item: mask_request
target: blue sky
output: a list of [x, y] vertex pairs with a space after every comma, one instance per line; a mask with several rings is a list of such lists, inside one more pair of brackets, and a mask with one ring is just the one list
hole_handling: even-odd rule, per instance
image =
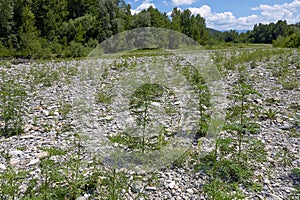
[[175, 6], [183, 10], [186, 9], [190, 9], [193, 14], [199, 14], [206, 19], [206, 26], [212, 28], [219, 30], [228, 30], [232, 29], [239, 30], [251, 30], [255, 24], [262, 23], [266, 24], [272, 22], [276, 22], [279, 20], [286, 20], [290, 24], [300, 22], [300, 0], [125, 0], [125, 2], [131, 4], [132, 9], [132, 13], [137, 13], [144, 9], [145, 9], [152, 5], [153, 7], [157, 8], [162, 12], [170, 13]]

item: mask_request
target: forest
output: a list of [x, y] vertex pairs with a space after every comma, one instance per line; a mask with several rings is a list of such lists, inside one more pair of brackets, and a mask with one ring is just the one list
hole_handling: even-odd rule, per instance
[[222, 32], [207, 28], [205, 23], [205, 19], [199, 15], [194, 15], [188, 10], [181, 10], [175, 7], [172, 11], [171, 16], [161, 12], [158, 9], [151, 7], [136, 14], [132, 14], [130, 4], [126, 4], [123, 0], [13, 0], [0, 0], [0, 57], [42, 58], [82, 57], [87, 55], [95, 46], [111, 36], [127, 30], [144, 27], [156, 27], [165, 28], [177, 31], [186, 35], [203, 45], [214, 45], [222, 43], [261, 43], [272, 44], [278, 47], [300, 47], [300, 22], [289, 26], [286, 21], [281, 20], [275, 23], [254, 25], [253, 30], [238, 34], [237, 30], [233, 30]]

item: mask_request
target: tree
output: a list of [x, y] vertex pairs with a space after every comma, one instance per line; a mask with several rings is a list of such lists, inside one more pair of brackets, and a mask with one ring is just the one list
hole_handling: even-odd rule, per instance
[[181, 13], [180, 9], [176, 8], [174, 8], [171, 15], [172, 19], [171, 24], [171, 29], [176, 30], [174, 31], [182, 32], [181, 19]]
[[195, 40], [201, 45], [206, 44], [206, 43], [208, 39], [208, 33], [206, 28], [205, 19], [203, 18], [198, 14], [196, 16], [192, 16], [191, 21], [191, 33], [190, 37], [191, 37]]
[[144, 10], [139, 13], [135, 15], [134, 14], [133, 21], [133, 27], [135, 28], [150, 27], [151, 25], [151, 17], [150, 13], [145, 10]]
[[1, 42], [6, 39], [10, 34], [14, 24], [13, 19], [13, 11], [14, 5], [13, 1], [6, 2], [8, 1], [5, 0], [0, 0], [0, 42]]
[[255, 25], [251, 35], [250, 38], [253, 38], [253, 42], [258, 43], [266, 43], [270, 44], [280, 36], [281, 36], [285, 37], [292, 33], [292, 31], [290, 27], [288, 26], [286, 21], [279, 20], [275, 25], [275, 23], [271, 23], [267, 25], [265, 24], [263, 24]]
[[98, 10], [98, 15], [97, 17], [100, 23], [99, 25], [101, 28], [100, 34], [98, 40], [102, 41], [111, 36], [121, 32], [125, 30], [126, 20], [127, 18], [128, 20], [128, 8], [123, 0], [100, 0]]
[[170, 25], [170, 20], [169, 20], [167, 15], [165, 14], [167, 13], [161, 13], [158, 9], [154, 8], [151, 6], [147, 9], [148, 10], [146, 11], [150, 13], [151, 21], [151, 27], [153, 27], [168, 28]]
[[224, 37], [224, 41], [227, 42], [238, 42], [238, 36], [239, 36], [238, 32], [234, 30], [229, 30], [231, 31], [226, 31], [223, 33]]
[[37, 53], [41, 50], [41, 45], [38, 39], [39, 35], [39, 32], [35, 26], [35, 16], [31, 10], [31, 7], [29, 6], [25, 6], [23, 10], [22, 17], [22, 24], [20, 28], [19, 33], [21, 40], [21, 48], [25, 53], [26, 51], [25, 55], [28, 56], [33, 55]]
[[63, 23], [63, 22], [67, 20], [68, 12], [68, 4], [67, 0], [33, 0], [31, 5], [30, 3], [31, 8], [32, 6], [32, 11], [35, 16], [35, 24], [37, 28], [40, 32], [42, 37], [46, 37], [50, 40], [53, 40], [59, 31]]

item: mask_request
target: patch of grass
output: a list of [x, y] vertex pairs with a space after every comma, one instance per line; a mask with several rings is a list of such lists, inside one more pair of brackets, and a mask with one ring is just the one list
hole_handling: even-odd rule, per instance
[[146, 48], [144, 49], [133, 50], [131, 51], [126, 53], [121, 56], [122, 58], [137, 57], [145, 57], [162, 56], [169, 56], [173, 54], [173, 53], [170, 52], [162, 49], [150, 48]]
[[27, 95], [26, 91], [24, 86], [20, 84], [12, 77], [9, 78], [7, 74], [3, 71], [2, 71], [0, 83], [1, 83], [0, 88], [0, 136], [9, 136], [21, 134], [23, 131], [23, 120], [22, 116], [24, 115], [25, 111], [25, 106], [24, 102]]
[[259, 140], [250, 137], [250, 134], [257, 133], [259, 132], [259, 125], [252, 121], [248, 113], [253, 112], [252, 108], [254, 103], [252, 101], [249, 97], [251, 95], [260, 95], [252, 87], [250, 83], [248, 82], [246, 68], [244, 67], [239, 69], [239, 78], [236, 85], [232, 89], [230, 98], [234, 103], [228, 110], [227, 118], [224, 130], [229, 135], [226, 137], [219, 137], [215, 144], [214, 150], [206, 156], [200, 159], [199, 163], [196, 166], [196, 170], [203, 169], [213, 178], [204, 185], [204, 190], [207, 195], [208, 199], [241, 199], [246, 198], [239, 189], [238, 185], [242, 185], [247, 188], [257, 190], [261, 188], [253, 182], [254, 171], [256, 168], [256, 163], [264, 161], [266, 155], [263, 144]]
[[264, 114], [265, 118], [273, 120], [275, 120], [277, 116], [279, 113], [279, 111], [278, 110], [274, 110], [270, 108], [266, 110], [265, 109]]
[[108, 104], [110, 104], [112, 99], [112, 96], [109, 95], [101, 91], [97, 93], [95, 97], [97, 103]]
[[293, 77], [287, 78], [282, 77], [279, 81], [283, 87], [284, 89], [291, 90], [295, 89], [299, 87], [299, 82], [297, 77]]

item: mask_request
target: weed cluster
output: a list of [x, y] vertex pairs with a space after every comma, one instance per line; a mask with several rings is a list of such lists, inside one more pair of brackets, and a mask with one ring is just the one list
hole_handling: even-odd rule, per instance
[[25, 87], [17, 82], [16, 80], [9, 78], [5, 71], [2, 71], [1, 75], [0, 86], [0, 136], [9, 136], [18, 134], [22, 133], [23, 129], [23, 120], [22, 116], [23, 116], [25, 112], [25, 108], [24, 101], [27, 95], [25, 91]]
[[233, 51], [235, 50], [227, 51], [220, 51], [222, 52], [216, 51], [213, 55], [214, 59], [217, 66], [220, 71], [232, 70], [236, 69], [236, 66], [240, 64], [251, 62], [251, 66], [255, 68], [255, 62], [257, 62], [265, 60], [270, 60], [272, 56], [281, 54], [286, 53], [286, 49], [254, 49], [249, 52], [249, 50], [241, 51]]
[[300, 55], [294, 52], [290, 52], [288, 56], [284, 57], [280, 56], [273, 62], [275, 62], [274, 66], [270, 67], [272, 68], [272, 74], [273, 76], [278, 78], [278, 83], [282, 85], [284, 89], [291, 90], [298, 88], [299, 84], [298, 75], [297, 69], [298, 70], [299, 63], [297, 63], [298, 59], [296, 57]]
[[239, 199], [244, 197], [240, 189], [241, 185], [247, 188], [256, 189], [263, 188], [257, 183], [252, 181], [253, 173], [256, 168], [255, 163], [264, 161], [265, 157], [264, 145], [259, 141], [250, 135], [257, 134], [259, 131], [259, 125], [253, 121], [249, 116], [253, 109], [258, 109], [250, 99], [249, 97], [255, 95], [259, 95], [248, 82], [245, 68], [242, 66], [239, 70], [239, 78], [232, 90], [230, 98], [234, 104], [228, 108], [226, 123], [224, 127], [224, 131], [222, 135], [220, 135], [216, 142], [215, 147], [213, 152], [201, 159], [196, 168], [204, 170], [211, 175], [211, 180], [203, 187], [208, 199]]

